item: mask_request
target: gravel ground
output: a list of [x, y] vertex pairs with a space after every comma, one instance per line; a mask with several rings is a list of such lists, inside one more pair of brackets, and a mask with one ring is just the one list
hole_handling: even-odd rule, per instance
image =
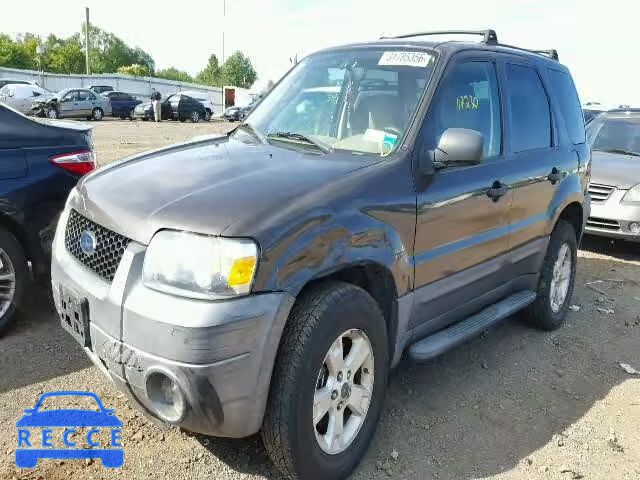
[[[577, 287], [572, 301], [580, 310], [570, 312], [566, 326], [551, 334], [528, 328], [515, 318], [432, 362], [418, 366], [404, 361], [392, 376], [380, 425], [367, 455], [352, 478], [357, 479], [581, 479], [640, 479], [640, 376], [627, 373], [619, 364], [626, 362], [640, 371], [640, 251], [639, 246], [587, 238], [579, 255]], [[89, 362], [77, 344], [59, 327], [46, 293], [34, 289], [17, 325], [0, 342], [0, 478], [48, 479], [155, 478], [278, 479], [280, 474], [270, 465], [258, 436], [242, 440], [221, 439], [196, 436], [176, 429], [160, 430], [135, 411]], [[15, 424], [25, 408], [31, 408], [41, 393], [56, 390], [86, 390], [96, 392], [108, 408], [113, 408], [123, 422], [124, 468], [113, 470], [104, 469], [99, 462], [42, 460], [35, 469], [19, 470], [13, 462], [16, 434]], [[138, 151], [203, 134], [225, 132], [230, 126], [224, 123], [193, 124], [105, 121], [95, 125], [95, 139], [101, 164]]]

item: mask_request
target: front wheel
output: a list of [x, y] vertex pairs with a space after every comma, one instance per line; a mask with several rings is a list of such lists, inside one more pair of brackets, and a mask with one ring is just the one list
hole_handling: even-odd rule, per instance
[[57, 119], [59, 116], [58, 110], [55, 108], [49, 108], [46, 113], [46, 116], [51, 119]]
[[576, 233], [571, 224], [563, 220], [559, 220], [552, 233], [539, 278], [536, 302], [531, 304], [526, 312], [529, 322], [536, 327], [546, 330], [553, 330], [559, 328], [566, 318], [575, 284], [577, 253], [577, 240]]
[[8, 231], [0, 227], [0, 334], [12, 323], [28, 282], [28, 270], [27, 261], [22, 247], [15, 237]]
[[340, 479], [346, 478], [358, 464], [365, 452], [374, 433], [382, 407], [388, 372], [388, 351], [385, 321], [379, 306], [367, 292], [357, 286], [340, 282], [331, 282], [313, 288], [302, 295], [295, 304], [285, 327], [274, 369], [262, 431], [265, 446], [272, 460], [287, 478]]
[[193, 111], [190, 116], [191, 122], [194, 123], [198, 123], [200, 119], [200, 113], [197, 111]]
[[212, 115], [211, 111], [207, 109], [205, 112], [204, 119], [205, 121], [209, 122], [211, 119]]

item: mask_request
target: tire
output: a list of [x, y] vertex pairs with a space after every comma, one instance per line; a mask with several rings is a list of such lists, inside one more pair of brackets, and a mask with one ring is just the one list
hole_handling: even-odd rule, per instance
[[134, 110], [132, 110], [129, 112], [128, 119], [131, 121], [135, 120], [135, 115]]
[[145, 117], [142, 117], [141, 120], [144, 121], [149, 121], [149, 118]]
[[[27, 261], [22, 247], [16, 238], [8, 231], [0, 227], [0, 258], [2, 265], [0, 269], [0, 335], [8, 328], [15, 318], [15, 315], [28, 284], [29, 277]], [[9, 284], [10, 280], [4, 278], [6, 275], [10, 275], [13, 274], [13, 292], [8, 301], [7, 293], [10, 289]]]
[[119, 119], [120, 118], [122, 120], [126, 120], [128, 117], [124, 115], [120, 115]]
[[186, 120], [185, 118], [181, 117], [179, 117], [179, 121], [181, 122], [185, 122]]
[[49, 108], [48, 110], [47, 108], [46, 114], [47, 118], [53, 119], [57, 119], [59, 118], [59, 114], [56, 108]]
[[[563, 324], [567, 314], [575, 284], [577, 252], [577, 244], [576, 233], [571, 224], [563, 220], [559, 220], [552, 233], [547, 251], [540, 274], [537, 290], [537, 298], [528, 308], [525, 312], [528, 322], [535, 327], [545, 330], [555, 330]], [[552, 292], [557, 291], [554, 287], [554, 274], [559, 256], [566, 245], [568, 252], [562, 257], [570, 259], [571, 264], [563, 269], [568, 281], [567, 290], [563, 300], [554, 303], [551, 297]], [[563, 278], [562, 271], [559, 278]]]
[[212, 115], [211, 111], [208, 108], [206, 111], [205, 109], [205, 114], [203, 119], [207, 122], [210, 122]]
[[91, 118], [96, 121], [99, 121], [103, 119], [104, 113], [102, 109], [100, 108], [94, 108], [92, 112], [92, 114]]
[[192, 111], [190, 117], [191, 122], [194, 123], [198, 123], [200, 119], [200, 113], [197, 111]]
[[[283, 333], [273, 372], [262, 430], [262, 435], [268, 455], [288, 479], [346, 479], [360, 461], [370, 443], [379, 419], [388, 377], [388, 344], [384, 316], [375, 300], [364, 290], [352, 284], [333, 282], [318, 285], [300, 296], [291, 312]], [[352, 375], [346, 374], [341, 377], [331, 373], [326, 359], [332, 358], [327, 353], [337, 345], [344, 355], [342, 335], [359, 334], [359, 349], [366, 344], [372, 354]], [[317, 437], [329, 434], [330, 416], [340, 410], [348, 422], [355, 420], [360, 427], [351, 430], [353, 436], [342, 451], [328, 452]], [[357, 383], [370, 382], [370, 401], [364, 407], [363, 421], [360, 423], [348, 404]], [[332, 397], [323, 397], [333, 405], [324, 416], [316, 415], [314, 401], [319, 388], [327, 388]], [[344, 387], [349, 382], [341, 383], [348, 375], [353, 384], [353, 389]], [[316, 425], [314, 415], [321, 419]], [[363, 366], [372, 365], [373, 371]], [[334, 402], [343, 402], [341, 407]]]

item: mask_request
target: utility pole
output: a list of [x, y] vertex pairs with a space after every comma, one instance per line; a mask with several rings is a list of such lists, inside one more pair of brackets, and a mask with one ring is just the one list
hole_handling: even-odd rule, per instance
[[226, 17], [226, 0], [223, 0], [223, 13], [222, 44], [222, 62], [220, 63], [224, 64], [225, 58], [225, 39]]
[[87, 7], [85, 8], [86, 12], [85, 35], [86, 60], [86, 71], [87, 75], [90, 75], [89, 52], [89, 47], [90, 49], [89, 42], [89, 8]]

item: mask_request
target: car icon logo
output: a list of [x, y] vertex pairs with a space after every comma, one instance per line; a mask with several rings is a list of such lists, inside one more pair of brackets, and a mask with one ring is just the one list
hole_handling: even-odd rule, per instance
[[[56, 391], [42, 394], [33, 409], [25, 409], [25, 414], [16, 424], [18, 431], [18, 447], [15, 451], [15, 464], [20, 468], [34, 468], [40, 459], [100, 459], [103, 466], [109, 468], [120, 468], [124, 462], [124, 452], [121, 441], [123, 422], [114, 414], [114, 410], [105, 408], [97, 395], [91, 392], [77, 391]], [[68, 408], [48, 410], [42, 408], [43, 401], [50, 397], [87, 397], [93, 399], [97, 405], [98, 410]], [[55, 448], [54, 437], [61, 432], [64, 448]], [[83, 439], [70, 437], [77, 433], [81, 435], [77, 429], [87, 429], [86, 434], [82, 435]]]
[[91, 255], [96, 252], [97, 244], [97, 240], [93, 232], [89, 231], [90, 230], [86, 230], [81, 233], [79, 240], [79, 245], [82, 252], [87, 255]]

